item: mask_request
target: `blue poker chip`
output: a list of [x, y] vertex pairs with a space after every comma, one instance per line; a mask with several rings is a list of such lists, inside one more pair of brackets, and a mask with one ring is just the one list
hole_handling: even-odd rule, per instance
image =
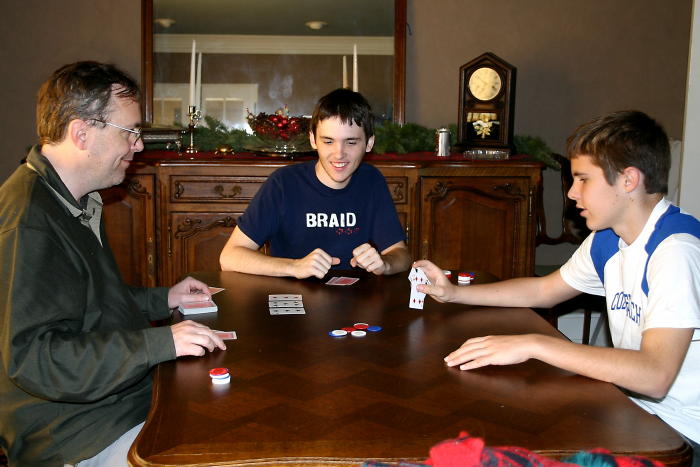
[[341, 329], [337, 329], [329, 332], [328, 331], [329, 336], [334, 337], [343, 337], [347, 335], [349, 333], [346, 331]]
[[366, 330], [370, 332], [378, 332], [382, 330], [382, 327], [377, 325], [373, 325], [366, 328]]

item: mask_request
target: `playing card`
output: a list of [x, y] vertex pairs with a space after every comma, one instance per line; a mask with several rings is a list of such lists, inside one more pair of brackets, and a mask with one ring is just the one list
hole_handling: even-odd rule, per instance
[[279, 300], [277, 301], [269, 301], [269, 308], [292, 308], [303, 307], [303, 302], [300, 300]]
[[421, 268], [413, 267], [408, 277], [408, 278], [412, 285], [423, 284], [431, 284], [427, 277], [425, 273]]
[[426, 294], [418, 291], [413, 284], [411, 287], [411, 292], [409, 302], [409, 307], [415, 309], [423, 309], [424, 299]]
[[288, 300], [297, 300], [301, 301], [302, 299], [302, 295], [300, 294], [270, 294], [269, 297], [269, 301]]
[[303, 308], [270, 308], [270, 315], [288, 315], [305, 314], [305, 309]]
[[207, 300], [205, 301], [191, 302], [182, 304], [178, 306], [179, 311], [184, 315], [196, 314], [214, 312], [218, 311], [217, 305], [213, 301]]
[[217, 287], [209, 287], [209, 291], [211, 295], [213, 295], [226, 289], [223, 288]]
[[221, 339], [226, 340], [235, 340], [237, 339], [237, 335], [235, 331], [215, 331], [216, 335], [220, 337]]
[[330, 280], [325, 283], [328, 285], [335, 285], [342, 286], [351, 285], [355, 283], [359, 280], [358, 278], [348, 277], [335, 277], [330, 279]]

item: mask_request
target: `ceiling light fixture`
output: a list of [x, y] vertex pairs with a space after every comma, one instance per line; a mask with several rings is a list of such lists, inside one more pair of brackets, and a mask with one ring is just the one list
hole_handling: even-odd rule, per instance
[[169, 28], [170, 27], [177, 21], [171, 18], [159, 18], [154, 20], [154, 22], [165, 28]]
[[310, 29], [315, 30], [320, 30], [325, 27], [328, 26], [328, 23], [324, 21], [316, 20], [312, 20], [314, 21], [309, 21], [304, 24]]

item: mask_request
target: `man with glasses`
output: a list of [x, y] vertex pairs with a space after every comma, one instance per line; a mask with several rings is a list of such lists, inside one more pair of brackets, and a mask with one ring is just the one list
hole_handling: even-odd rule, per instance
[[102, 202], [97, 191], [121, 183], [135, 152], [141, 151], [139, 94], [136, 82], [113, 66], [92, 62], [80, 62], [59, 68], [42, 86], [38, 94], [37, 127], [40, 144], [32, 148], [24, 164], [0, 187], [0, 275], [3, 279], [0, 300], [0, 444], [6, 452], [11, 465], [127, 465], [126, 454], [148, 413], [151, 396], [151, 368], [158, 363], [187, 355], [198, 356], [226, 345], [210, 328], [188, 320], [169, 327], [151, 327], [149, 322], [169, 317], [170, 310], [182, 303], [201, 300], [210, 294], [207, 285], [188, 277], [169, 289], [132, 287], [123, 283], [101, 223]]

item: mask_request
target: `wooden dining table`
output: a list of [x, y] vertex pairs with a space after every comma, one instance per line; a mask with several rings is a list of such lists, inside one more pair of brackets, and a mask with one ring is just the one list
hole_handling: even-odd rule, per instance
[[[498, 334], [537, 333], [566, 338], [531, 309], [479, 307], [439, 303], [427, 297], [423, 310], [408, 308], [410, 285], [406, 275], [377, 276], [350, 271], [332, 271], [336, 275], [358, 277], [359, 281], [349, 286], [332, 286], [319, 279], [276, 278], [217, 271], [192, 274], [210, 285], [226, 289], [213, 297], [219, 312], [187, 316], [216, 330], [237, 332], [237, 339], [228, 341], [226, 351], [216, 350], [202, 357], [187, 357], [159, 364], [154, 370], [153, 402], [144, 427], [128, 454], [131, 465], [356, 465], [368, 459], [386, 462], [426, 460], [432, 445], [463, 433], [483, 438], [487, 446], [518, 446], [558, 459], [586, 449], [604, 448], [618, 455], [642, 455], [672, 465], [689, 465], [693, 453], [678, 434], [659, 419], [640, 409], [617, 386], [564, 371], [536, 360], [508, 366], [493, 366], [467, 371], [447, 367], [442, 359], [470, 337]], [[269, 294], [301, 294], [305, 315], [270, 315]], [[357, 323], [381, 326], [382, 330], [359, 337], [331, 337], [328, 332]], [[229, 384], [213, 385], [208, 370], [227, 367], [232, 378]], [[492, 276], [477, 271], [474, 283], [493, 280]], [[177, 312], [173, 312], [173, 322], [185, 319]]]

